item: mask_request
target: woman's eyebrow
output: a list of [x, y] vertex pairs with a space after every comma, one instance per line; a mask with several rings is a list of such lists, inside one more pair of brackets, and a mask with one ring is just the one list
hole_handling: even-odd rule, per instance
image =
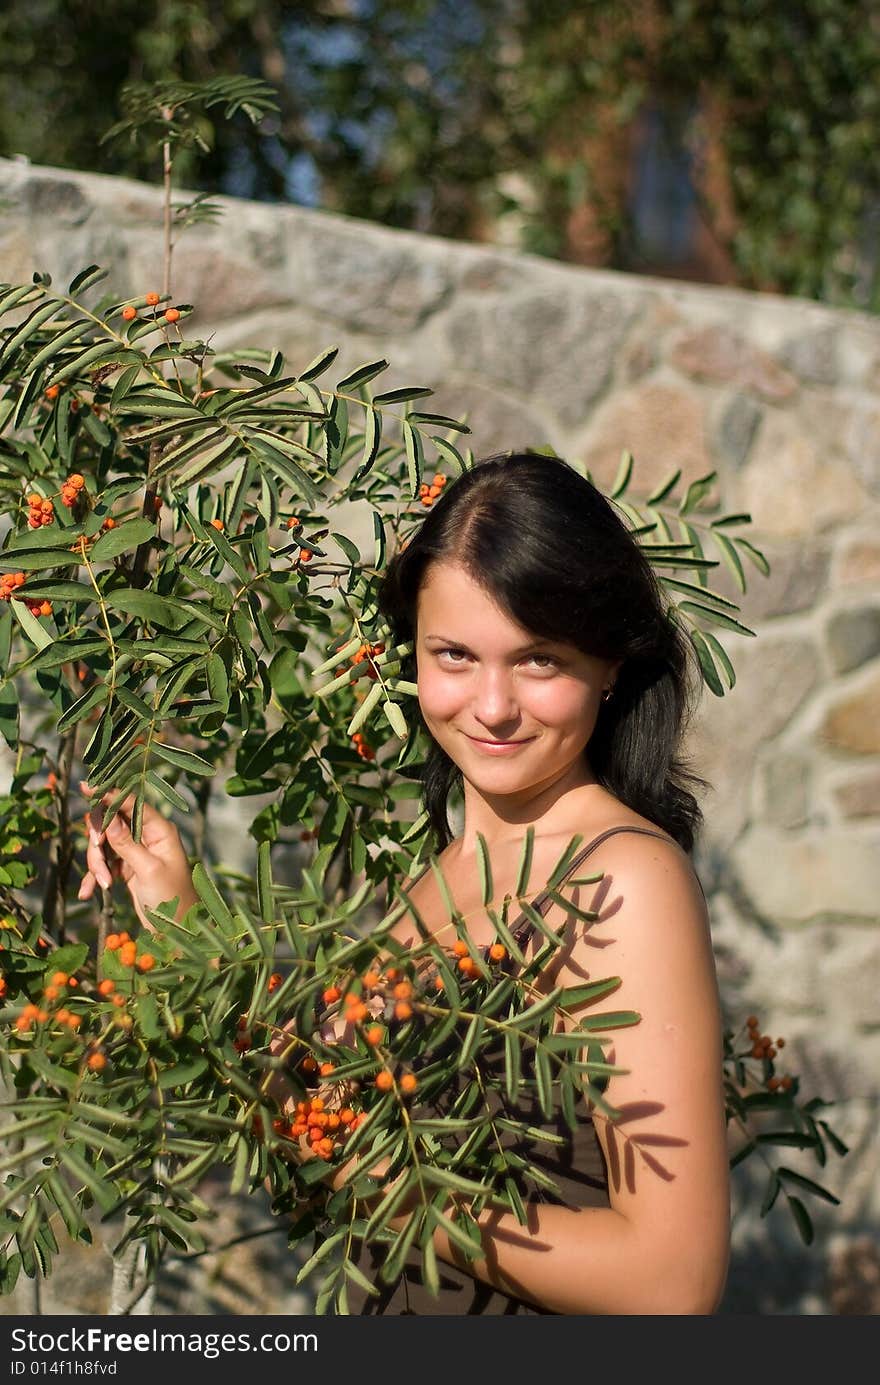
[[[462, 641], [449, 637], [437, 634], [426, 634], [423, 639], [440, 641], [470, 654], [474, 653]], [[541, 638], [536, 638], [529, 643], [513, 651], [514, 655], [525, 653], [542, 646], [551, 646], [553, 641]]]

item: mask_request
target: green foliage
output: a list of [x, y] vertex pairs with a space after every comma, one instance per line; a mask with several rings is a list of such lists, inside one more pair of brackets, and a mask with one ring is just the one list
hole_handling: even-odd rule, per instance
[[[503, 1110], [522, 1093], [545, 1121], [556, 1099], [569, 1125], [582, 1099], [614, 1118], [604, 1099], [606, 1033], [639, 1017], [594, 1008], [617, 986], [616, 977], [541, 996], [535, 981], [561, 941], [525, 897], [533, 842], [525, 838], [515, 899], [542, 942], [527, 963], [507, 922], [512, 898], [493, 910], [493, 866], [481, 842], [482, 897], [516, 977], [475, 951], [449, 895], [417, 797], [425, 737], [409, 708], [411, 646], [394, 645], [378, 614], [376, 587], [388, 555], [405, 543], [424, 513], [423, 480], [437, 466], [450, 485], [474, 463], [461, 421], [423, 410], [428, 387], [380, 388], [387, 361], [375, 360], [334, 380], [335, 347], [292, 369], [275, 350], [218, 351], [184, 332], [190, 308], [150, 289], [125, 302], [104, 291], [105, 270], [89, 265], [61, 292], [39, 273], [30, 285], [0, 285], [0, 510], [6, 526], [0, 557], [0, 732], [15, 757], [12, 790], [0, 803], [0, 904], [3, 914], [0, 1075], [9, 1092], [0, 1175], [0, 1285], [51, 1270], [58, 1217], [70, 1237], [88, 1237], [87, 1211], [127, 1214], [121, 1248], [142, 1239], [153, 1274], [165, 1249], [199, 1249], [210, 1213], [197, 1188], [208, 1169], [227, 1164], [238, 1192], [268, 1180], [277, 1211], [295, 1213], [294, 1239], [314, 1234], [323, 1278], [318, 1309], [343, 1308], [356, 1238], [386, 1240], [389, 1275], [410, 1247], [421, 1248], [428, 1283], [437, 1281], [430, 1234], [440, 1224], [465, 1253], [475, 1244], [475, 1211], [492, 1204], [522, 1216], [523, 1197], [548, 1178], [510, 1139], [548, 1140]], [[146, 804], [195, 818], [200, 839], [212, 794], [270, 797], [249, 825], [258, 850], [255, 878], [193, 868], [198, 901], [178, 920], [176, 899], [149, 913], [156, 934], [121, 941], [110, 895], [99, 912], [69, 899], [75, 852], [82, 846], [71, 787], [85, 776], [96, 793], [112, 792], [104, 826], [130, 794], [136, 842]], [[712, 474], [693, 482], [677, 500], [678, 472], [643, 501], [629, 495], [634, 463], [627, 454], [611, 492], [667, 591], [670, 615], [692, 638], [706, 684], [719, 696], [735, 681], [728, 655], [710, 628], [749, 635], [735, 604], [709, 588], [709, 572], [724, 562], [745, 591], [745, 559], [766, 572], [766, 560], [739, 532], [749, 516], [719, 513]], [[296, 1163], [278, 1106], [280, 1081], [302, 1098], [331, 1062], [333, 1091], [366, 1117], [326, 1159]], [[427, 860], [449, 904], [449, 933], [466, 943], [474, 974], [462, 973], [402, 895], [400, 881]], [[781, 1131], [845, 1152], [814, 1108], [767, 1089]], [[412, 1015], [401, 1019], [385, 982], [357, 998], [373, 967], [394, 965], [413, 989]], [[309, 862], [293, 886], [273, 879], [272, 846], [313, 840]], [[728, 1113], [749, 1121], [756, 1094], [742, 1093], [749, 1058], [727, 1051]], [[809, 1220], [798, 1192], [830, 1196], [792, 1169], [772, 1170], [800, 1227]], [[339, 517], [369, 515], [370, 551], [364, 554]], [[408, 909], [422, 941], [404, 949], [390, 931]], [[320, 1180], [356, 1153], [361, 1162], [334, 1192]], [[570, 908], [561, 882], [574, 842], [551, 873], [552, 899]], [[215, 87], [212, 100], [260, 100], [249, 86]], [[370, 1044], [367, 1016], [348, 1022], [350, 1003], [364, 1004], [383, 1033]], [[153, 138], [153, 106], [145, 95], [141, 114]], [[391, 1091], [374, 1086], [380, 1070], [391, 1074]], [[122, 903], [121, 923], [135, 927], [130, 903]]]
[[[659, 113], [669, 150], [693, 166], [698, 218], [738, 284], [877, 310], [880, 284], [871, 231], [880, 189], [874, 151], [878, 127], [880, 41], [871, 0], [803, 0], [798, 6], [711, 0], [648, 7], [635, 1], [568, 3], [514, 0], [374, 0], [359, 6], [298, 5], [295, 17], [275, 0], [190, 0], [186, 7], [115, 5], [110, 19], [95, 5], [72, 10], [60, 0], [43, 0], [39, 6], [9, 6], [0, 18], [0, 149], [56, 166], [95, 167], [96, 134], [128, 82], [130, 115], [146, 115], [153, 90], [172, 94], [239, 80], [240, 71], [268, 73], [280, 88], [279, 110], [257, 124], [241, 119], [212, 128], [205, 104], [188, 123], [180, 167], [187, 186], [270, 198], [313, 197], [325, 207], [399, 226], [451, 236], [491, 237], [493, 221], [509, 212], [522, 233], [521, 249], [579, 259], [578, 226], [594, 227], [591, 256], [616, 269], [645, 267], [625, 175], [630, 138], [649, 109]], [[126, 141], [110, 150], [111, 170], [150, 177], [155, 169], [153, 149]]]

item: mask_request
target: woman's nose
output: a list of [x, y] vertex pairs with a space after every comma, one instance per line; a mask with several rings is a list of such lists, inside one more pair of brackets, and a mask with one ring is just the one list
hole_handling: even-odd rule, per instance
[[484, 724], [489, 725], [515, 720], [518, 716], [518, 709], [511, 675], [503, 669], [491, 669], [487, 668], [480, 671], [478, 676], [474, 708], [475, 714]]

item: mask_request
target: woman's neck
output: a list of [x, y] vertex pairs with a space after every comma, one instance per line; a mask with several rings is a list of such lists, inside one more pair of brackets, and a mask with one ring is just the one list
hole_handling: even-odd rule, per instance
[[518, 796], [508, 795], [490, 796], [476, 790], [465, 779], [464, 788], [464, 821], [462, 833], [456, 840], [456, 854], [461, 858], [476, 858], [478, 833], [482, 835], [489, 850], [521, 843], [529, 826], [533, 827], [537, 837], [547, 837], [567, 832], [582, 831], [584, 820], [600, 812], [611, 796], [597, 781], [588, 765], [577, 763], [552, 783], [538, 785]]

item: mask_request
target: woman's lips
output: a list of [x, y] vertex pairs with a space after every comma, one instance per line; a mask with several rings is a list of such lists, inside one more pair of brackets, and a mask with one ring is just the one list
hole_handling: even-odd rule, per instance
[[487, 753], [497, 755], [514, 752], [519, 747], [531, 742], [535, 738], [531, 737], [513, 741], [503, 742], [489, 741], [468, 735], [468, 739], [476, 746]]

